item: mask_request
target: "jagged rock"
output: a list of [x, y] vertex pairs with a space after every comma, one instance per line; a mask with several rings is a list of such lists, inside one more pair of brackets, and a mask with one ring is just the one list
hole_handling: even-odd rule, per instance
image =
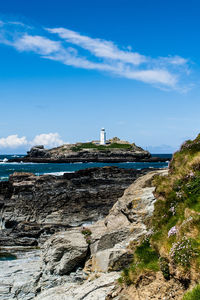
[[31, 150], [27, 152], [27, 156], [30, 157], [49, 157], [48, 150], [43, 148], [45, 147], [42, 145], [37, 145], [33, 147], [30, 149]]
[[146, 185], [157, 173], [164, 174], [168, 171], [161, 171], [151, 172], [138, 179], [125, 190], [124, 194], [114, 205], [105, 219], [91, 226], [92, 236], [91, 253], [93, 257], [92, 262], [93, 262], [92, 269], [98, 271], [102, 270], [104, 272], [108, 271], [114, 267], [114, 271], [116, 268], [112, 265], [116, 265], [122, 266], [123, 262], [123, 255], [127, 256], [127, 260], [130, 261], [129, 251], [125, 249], [132, 240], [138, 240], [147, 233], [147, 224], [153, 213], [155, 198], [153, 194], [154, 188]]
[[0, 222], [2, 230], [0, 238], [0, 245], [23, 245], [32, 246], [44, 241], [46, 237], [60, 230], [64, 230], [72, 226], [79, 226], [85, 223], [92, 223], [106, 216], [112, 206], [123, 193], [126, 188], [137, 178], [142, 174], [146, 174], [147, 170], [140, 171], [127, 169], [120, 169], [116, 167], [106, 167], [102, 168], [94, 168], [78, 171], [74, 173], [67, 173], [62, 176], [54, 176], [48, 175], [36, 176], [30, 173], [15, 173], [11, 175], [8, 182], [0, 182]]
[[109, 249], [97, 252], [97, 253], [93, 255], [92, 260], [93, 270], [96, 271], [100, 272], [115, 271], [120, 271], [124, 268], [125, 268], [132, 262], [133, 258], [133, 254], [130, 250], [126, 249], [119, 249], [113, 248], [115, 249]]
[[[88, 280], [77, 283], [75, 281], [69, 282], [71, 274], [68, 276], [63, 274], [70, 272], [84, 264], [88, 253], [88, 245], [80, 229], [71, 229], [53, 236], [47, 241], [44, 248], [42, 272], [29, 289], [25, 286], [17, 289], [19, 297], [14, 299], [23, 300], [24, 295], [29, 295], [38, 294], [35, 300], [62, 300], [68, 299], [79, 300], [83, 299], [88, 300], [95, 300], [93, 299], [105, 300], [108, 294], [114, 295], [115, 280], [120, 276], [120, 272], [111, 272], [114, 270], [118, 270], [125, 267], [127, 262], [131, 260], [131, 255], [127, 248], [130, 241], [134, 240], [138, 241], [141, 237], [147, 233], [147, 228], [146, 224], [152, 215], [154, 203], [155, 199], [153, 195], [154, 188], [148, 186], [149, 181], [153, 178], [154, 175], [159, 173], [163, 174], [167, 171], [156, 171], [148, 174], [140, 178], [127, 189], [122, 196], [113, 207], [107, 217], [90, 226], [91, 234], [90, 238], [91, 242], [90, 247], [92, 255], [92, 269], [94, 272], [90, 274]], [[96, 186], [93, 176], [89, 187]], [[83, 176], [81, 185], [88, 180]], [[115, 172], [113, 175], [108, 175], [107, 180], [110, 180], [110, 176], [115, 176]], [[97, 171], [95, 179], [99, 179]], [[70, 180], [78, 178], [72, 176]], [[77, 185], [81, 186], [79, 179]], [[84, 176], [88, 175], [86, 170]], [[24, 183], [27, 189], [28, 184]], [[60, 284], [56, 287], [52, 287], [58, 284]], [[6, 194], [12, 195], [11, 192]], [[108, 271], [110, 273], [102, 273]], [[119, 297], [115, 299], [123, 299]], [[101, 273], [96, 272], [101, 270]]]
[[97, 277], [92, 280], [88, 280], [81, 285], [71, 284], [67, 284], [46, 290], [36, 297], [35, 296], [34, 300], [83, 300], [81, 299], [88, 300], [105, 300], [107, 294], [113, 289], [115, 281], [116, 281], [119, 276], [119, 274], [115, 272], [112, 272], [112, 273], [96, 275], [96, 276]]
[[52, 274], [61, 275], [68, 274], [80, 266], [84, 265], [88, 252], [88, 245], [84, 236], [81, 232], [76, 230], [71, 231], [63, 232], [55, 234], [51, 238], [47, 240], [43, 247], [43, 272]]

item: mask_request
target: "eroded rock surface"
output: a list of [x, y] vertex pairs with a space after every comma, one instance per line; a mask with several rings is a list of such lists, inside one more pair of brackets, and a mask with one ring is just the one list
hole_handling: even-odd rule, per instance
[[38, 176], [28, 173], [14, 173], [10, 178], [8, 182], [0, 182], [0, 223], [2, 229], [0, 239], [0, 246], [4, 245], [36, 246], [39, 242], [43, 243], [47, 236], [61, 230], [74, 226], [79, 226], [85, 223], [92, 223], [106, 216], [113, 205], [131, 183], [142, 174], [145, 174], [145, 170], [141, 171], [124, 169], [120, 169], [116, 167], [106, 167], [102, 168], [94, 168], [78, 171], [74, 173], [67, 173], [62, 176], [52, 176], [48, 175]]
[[[91, 230], [89, 244], [86, 238], [82, 232], [82, 227], [74, 229], [67, 229], [66, 232], [61, 232], [54, 235], [44, 244], [43, 255], [42, 268], [38, 276], [25, 292], [33, 298], [23, 298], [26, 285], [21, 287], [22, 294], [18, 291], [18, 296], [13, 299], [38, 300], [83, 300], [128, 299], [142, 299], [137, 290], [125, 291], [121, 291], [117, 285], [116, 281], [120, 275], [120, 270], [126, 266], [132, 259], [132, 254], [129, 249], [128, 246], [131, 241], [137, 241], [148, 232], [147, 224], [152, 215], [154, 206], [155, 198], [153, 194], [154, 188], [148, 185], [155, 174], [166, 174], [166, 170], [151, 172], [139, 178], [126, 189], [124, 193], [114, 205], [107, 216], [103, 219], [83, 229]], [[150, 277], [146, 282], [141, 279], [141, 294], [148, 299], [154, 299], [148, 297], [154, 294], [162, 283], [163, 278]], [[172, 296], [177, 295], [179, 289], [179, 285], [171, 285], [176, 288], [176, 292]], [[154, 280], [158, 280], [158, 284], [154, 286], [150, 285]], [[147, 294], [148, 288], [148, 284], [150, 289], [151, 294]], [[80, 266], [85, 268], [79, 270]], [[128, 297], [130, 292], [132, 298]], [[167, 294], [163, 292], [162, 295]]]
[[96, 278], [93, 278], [93, 280], [89, 280], [85, 281], [82, 285], [70, 284], [64, 284], [66, 285], [56, 287], [43, 292], [41, 294], [34, 298], [34, 300], [90, 300], [105, 300], [106, 296], [114, 287], [115, 282], [119, 276], [119, 274], [115, 272], [104, 274], [99, 275], [97, 274]]
[[80, 266], [84, 266], [85, 261], [88, 254], [88, 245], [85, 239], [83, 234], [78, 230], [72, 230], [70, 231], [58, 233], [54, 235], [44, 244], [43, 249], [43, 266], [44, 272], [48, 274], [48, 273], [57, 275], [61, 275], [68, 274]]
[[[0, 261], [0, 300], [4, 300], [19, 299], [28, 300], [32, 299], [35, 295], [34, 290], [30, 290], [29, 286], [33, 283], [33, 276], [36, 276], [40, 271], [41, 264], [40, 259], [40, 250], [32, 250], [26, 251], [22, 249], [12, 249], [17, 256], [17, 259], [15, 260]], [[12, 251], [9, 248], [8, 252]]]

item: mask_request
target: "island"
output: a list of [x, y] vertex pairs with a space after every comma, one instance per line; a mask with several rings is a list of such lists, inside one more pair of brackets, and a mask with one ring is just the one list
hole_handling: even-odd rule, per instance
[[33, 147], [28, 151], [26, 156], [18, 158], [10, 159], [9, 162], [25, 162], [48, 163], [66, 163], [85, 162], [83, 163], [92, 162], [112, 163], [129, 162], [163, 162], [169, 160], [169, 158], [152, 157], [150, 153], [133, 143], [126, 141], [120, 140], [117, 136], [107, 141], [104, 140], [87, 142], [80, 142], [73, 144], [65, 144], [61, 146], [55, 148], [49, 149], [45, 149], [43, 145], [38, 145]]

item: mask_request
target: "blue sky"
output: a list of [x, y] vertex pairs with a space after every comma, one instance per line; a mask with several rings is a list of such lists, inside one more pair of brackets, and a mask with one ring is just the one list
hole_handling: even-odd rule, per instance
[[154, 152], [173, 152], [185, 139], [193, 138], [199, 133], [200, 121], [199, 115], [200, 107], [200, 49], [199, 36], [200, 20], [199, 16], [200, 4], [198, 0], [185, 1], [137, 0], [88, 0], [82, 1], [48, 0], [8, 0], [1, 3], [0, 14], [0, 153], [23, 153], [33, 145], [41, 143], [48, 147], [56, 146], [65, 142], [87, 141], [99, 138], [100, 128], [105, 126], [108, 138], [116, 136], [135, 143]]

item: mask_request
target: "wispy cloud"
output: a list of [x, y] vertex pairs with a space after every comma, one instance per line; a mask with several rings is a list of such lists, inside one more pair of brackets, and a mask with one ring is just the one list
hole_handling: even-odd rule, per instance
[[0, 43], [10, 46], [21, 52], [27, 51], [36, 53], [43, 58], [60, 62], [65, 65], [91, 70], [104, 71], [118, 76], [151, 84], [157, 87], [165, 89], [186, 90], [186, 86], [181, 84], [189, 75], [188, 67], [189, 61], [186, 59], [177, 55], [173, 56], [153, 58], [147, 55], [132, 51], [131, 47], [127, 47], [126, 50], [122, 49], [113, 42], [97, 38], [93, 38], [65, 28], [49, 28], [41, 29], [39, 34], [38, 29], [31, 27], [19, 22], [5, 22], [4, 20], [0, 22]]
[[97, 57], [109, 59], [122, 61], [126, 63], [130, 63], [134, 65], [138, 65], [146, 61], [146, 60], [145, 56], [135, 53], [128, 51], [123, 51], [118, 48], [113, 42], [95, 38], [91, 38], [87, 36], [81, 35], [79, 33], [63, 28], [56, 28], [52, 29], [48, 28], [46, 30], [52, 33], [58, 34], [60, 38], [64, 39], [65, 41], [81, 47], [89, 51]]

